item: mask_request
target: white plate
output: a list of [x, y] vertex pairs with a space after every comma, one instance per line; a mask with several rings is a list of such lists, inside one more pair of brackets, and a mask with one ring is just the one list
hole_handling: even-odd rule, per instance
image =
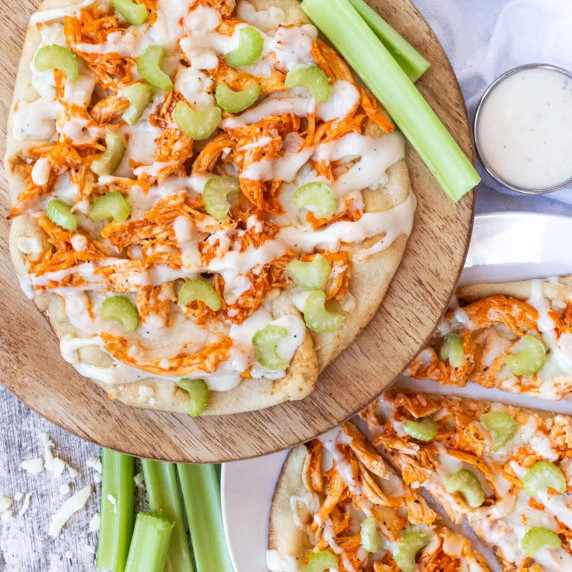
[[[476, 217], [473, 235], [461, 283], [492, 281], [506, 281], [572, 274], [572, 256], [570, 252], [572, 241], [572, 218], [530, 213], [494, 213]], [[222, 503], [226, 535], [236, 572], [268, 572], [265, 563], [268, 519], [274, 488], [287, 452], [282, 452], [261, 458], [224, 465], [222, 469]], [[572, 414], [572, 403], [567, 401], [552, 403], [529, 397], [516, 396], [470, 384], [465, 388], [444, 387], [439, 384], [423, 381], [422, 388], [426, 391], [477, 397]], [[420, 388], [416, 381], [402, 378], [398, 384]]]

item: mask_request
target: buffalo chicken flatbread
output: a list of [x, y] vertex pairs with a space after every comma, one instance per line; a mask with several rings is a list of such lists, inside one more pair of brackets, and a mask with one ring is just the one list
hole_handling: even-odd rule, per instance
[[482, 540], [493, 548], [505, 571], [512, 572], [519, 570], [558, 572], [572, 570], [572, 419], [568, 417], [475, 400], [420, 394], [392, 388], [375, 404], [362, 413], [373, 436], [373, 442], [399, 469], [405, 482], [415, 490], [421, 487], [437, 499], [450, 517], [459, 523], [464, 518]]
[[366, 441], [355, 425], [347, 424], [291, 452], [283, 468], [274, 496], [270, 519], [267, 565], [272, 572], [284, 572], [337, 570], [341, 572], [435, 572], [482, 572], [490, 570], [480, 555], [473, 550], [468, 540], [449, 530], [420, 494], [405, 484], [379, 454]]
[[462, 386], [471, 381], [487, 387], [495, 387], [505, 391], [532, 395], [543, 399], [558, 400], [569, 396], [572, 390], [572, 280], [569, 276], [550, 280], [535, 280], [512, 283], [462, 286], [457, 293], [459, 306], [450, 310], [440, 324], [428, 347], [421, 352], [405, 373], [411, 377], [433, 380], [443, 384]]
[[319, 371], [352, 341], [377, 309], [402, 256], [416, 210], [404, 158], [405, 143], [373, 96], [358, 84], [344, 62], [307, 21], [296, 0], [240, 2], [229, 0], [85, 0], [76, 4], [61, 0], [47, 0], [32, 18], [25, 43], [10, 119], [6, 162], [12, 196], [11, 252], [23, 289], [47, 315], [61, 341], [62, 356], [113, 396], [135, 406], [176, 411], [202, 412], [209, 391], [206, 413], [229, 413], [266, 407], [286, 400], [302, 398], [312, 390]]

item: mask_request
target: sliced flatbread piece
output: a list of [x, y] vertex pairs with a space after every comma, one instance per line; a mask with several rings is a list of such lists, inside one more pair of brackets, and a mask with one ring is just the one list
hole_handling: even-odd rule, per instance
[[267, 565], [271, 572], [302, 572], [310, 558], [336, 559], [338, 572], [417, 572], [439, 570], [443, 572], [482, 572], [490, 570], [481, 556], [473, 550], [468, 540], [446, 528], [439, 517], [419, 494], [403, 483], [396, 473], [366, 441], [361, 432], [350, 423], [292, 451], [286, 461], [276, 488], [270, 517]]
[[407, 390], [391, 389], [375, 404], [362, 413], [368, 424], [375, 444], [400, 471], [405, 482], [415, 490], [422, 488], [439, 501], [450, 518], [459, 523], [464, 519], [482, 540], [494, 550], [505, 571], [529, 570], [550, 572], [572, 570], [572, 492], [572, 466], [570, 460], [572, 449], [572, 421], [570, 417], [475, 400], [414, 393]]
[[549, 280], [533, 280], [511, 283], [470, 285], [461, 287], [457, 291], [458, 305], [450, 310], [440, 324], [428, 347], [423, 350], [405, 372], [408, 376], [420, 379], [430, 379], [446, 385], [465, 386], [469, 381], [488, 387], [495, 387], [509, 392], [532, 395], [543, 399], [560, 400], [572, 393], [572, 278], [568, 276]]

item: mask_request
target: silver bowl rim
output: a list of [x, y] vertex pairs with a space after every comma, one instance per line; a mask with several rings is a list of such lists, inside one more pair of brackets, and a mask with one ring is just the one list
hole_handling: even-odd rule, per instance
[[513, 75], [525, 70], [530, 69], [540, 68], [558, 72], [572, 79], [572, 72], [564, 68], [555, 65], [543, 63], [531, 63], [512, 68], [499, 76], [488, 86], [482, 95], [477, 105], [473, 122], [473, 133], [477, 155], [481, 163], [490, 176], [502, 185], [512, 190], [525, 194], [546, 194], [554, 192], [572, 184], [572, 177], [565, 181], [554, 186], [543, 189], [534, 189], [517, 187], [510, 183], [493, 170], [484, 158], [480, 144], [478, 130], [478, 123], [483, 106], [491, 92], [501, 83], [506, 79]]

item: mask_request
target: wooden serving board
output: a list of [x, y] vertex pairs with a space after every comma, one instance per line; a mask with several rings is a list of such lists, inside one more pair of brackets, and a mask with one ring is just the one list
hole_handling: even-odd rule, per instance
[[[427, 340], [447, 305], [463, 265], [471, 234], [474, 211], [474, 193], [467, 194], [456, 206], [449, 200], [413, 150], [408, 147], [407, 158], [413, 187], [419, 202], [414, 228], [405, 255], [378, 313], [357, 339], [321, 376], [312, 395], [300, 402], [292, 402], [257, 412], [229, 416], [192, 419], [187, 416], [134, 409], [110, 400], [95, 384], [81, 376], [61, 358], [58, 341], [44, 318], [21, 291], [8, 256], [9, 203], [5, 173], [1, 173], [0, 281], [3, 302], [0, 314], [0, 381], [27, 405], [51, 421], [84, 439], [137, 456], [180, 462], [218, 462], [249, 458], [288, 448], [310, 439], [337, 425], [371, 402], [408, 364]], [[417, 83], [420, 90], [467, 154], [474, 159], [474, 149], [463, 97], [449, 61], [432, 30], [409, 0], [370, 0], [371, 4], [432, 63], [431, 70]], [[28, 20], [37, 7], [37, 0], [1, 1], [2, 19], [0, 23], [0, 85], [1, 141], [0, 154], [3, 158], [6, 123], [15, 77]]]

